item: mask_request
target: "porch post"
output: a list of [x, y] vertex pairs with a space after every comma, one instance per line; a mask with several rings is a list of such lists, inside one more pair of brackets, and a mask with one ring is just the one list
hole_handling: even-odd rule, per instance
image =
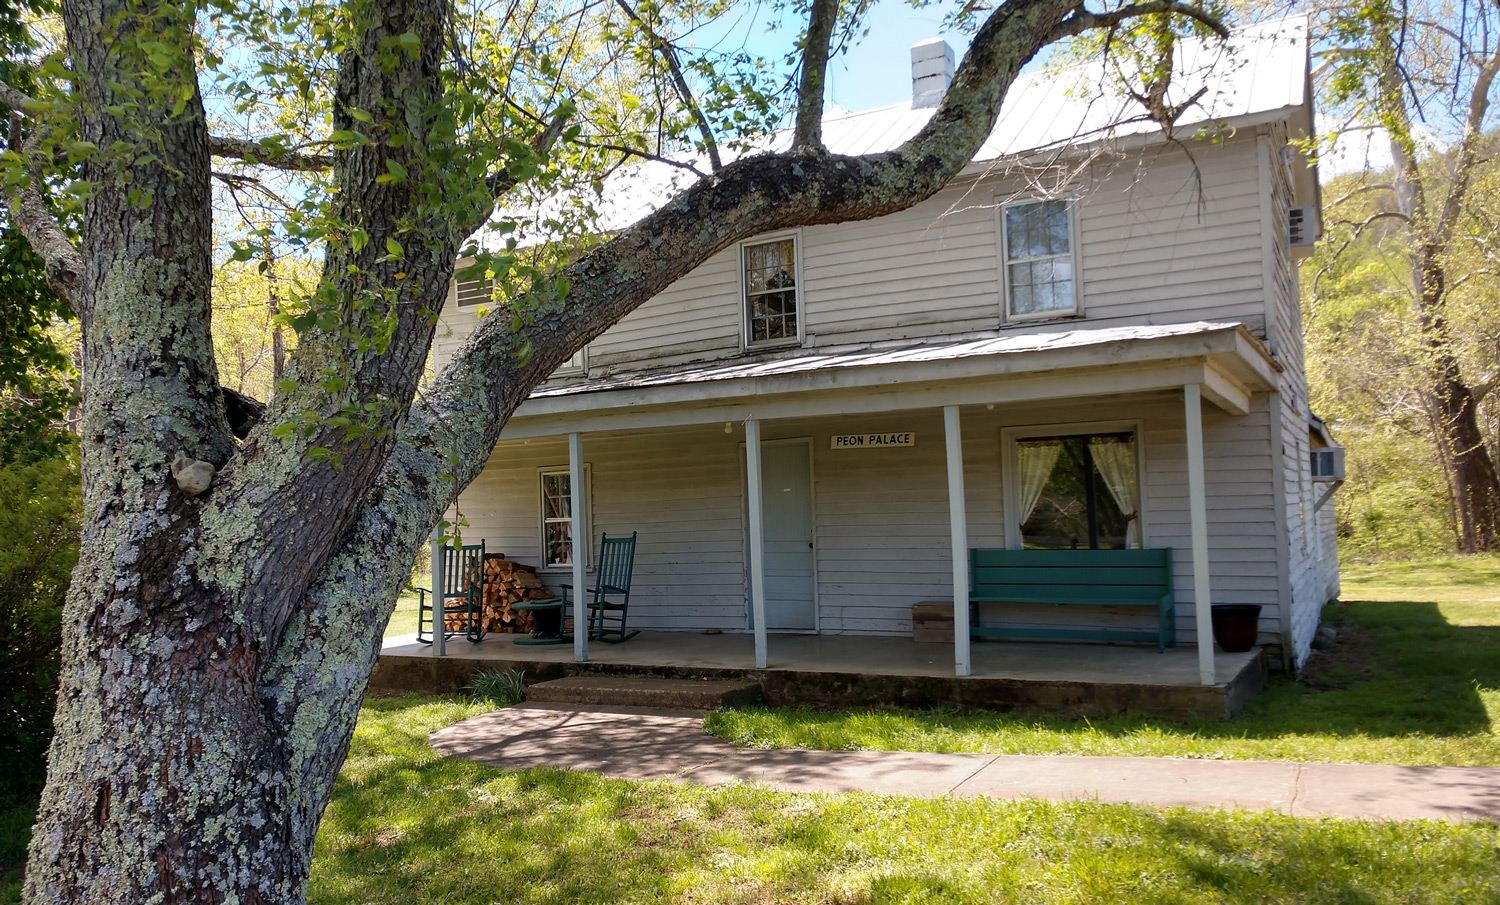
[[751, 601], [756, 669], [766, 669], [768, 662], [768, 650], [765, 611], [765, 583], [761, 443], [759, 422], [752, 417], [745, 422], [746, 446]]
[[971, 646], [969, 618], [968, 557], [967, 526], [960, 419], [958, 407], [951, 405], [943, 408], [945, 428], [952, 556], [955, 675], [962, 677], [971, 675]]
[[1198, 384], [1186, 384], [1184, 388], [1185, 419], [1187, 439], [1187, 460], [1196, 630], [1200, 680], [1203, 685], [1212, 686], [1216, 681], [1211, 611], [1211, 591], [1207, 528], [1205, 472], [1202, 427], [1201, 392]]
[[570, 502], [573, 520], [572, 555], [572, 571], [575, 662], [588, 661], [588, 641], [589, 631], [586, 592], [586, 561], [590, 547], [591, 526], [587, 522], [587, 490], [585, 486], [584, 467], [580, 433], [572, 432], [568, 436], [570, 487]]
[[439, 524], [434, 526], [431, 532], [431, 576], [433, 636], [433, 652], [435, 656], [442, 657], [446, 655], [444, 631], [444, 581], [446, 546], [443, 526]]

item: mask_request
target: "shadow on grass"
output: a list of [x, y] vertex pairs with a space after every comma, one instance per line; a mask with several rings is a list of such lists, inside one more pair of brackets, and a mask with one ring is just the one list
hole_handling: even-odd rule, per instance
[[1491, 711], [1500, 705], [1500, 625], [1451, 624], [1435, 602], [1415, 601], [1333, 604], [1325, 613], [1325, 621], [1339, 625], [1340, 641], [1332, 651], [1314, 655], [1301, 682], [1281, 677], [1249, 702], [1243, 714], [1228, 722], [1204, 718], [1182, 722], [1127, 714], [1091, 721], [1043, 715], [984, 712], [875, 710], [819, 712], [804, 710], [751, 709], [710, 715], [705, 725], [720, 738], [751, 747], [900, 750], [1266, 758], [1449, 764], [1500, 765], [1500, 740]]
[[379, 732], [359, 738], [323, 823], [311, 892], [311, 902], [598, 903], [657, 901], [704, 903], [986, 903], [999, 901], [1244, 903], [1336, 901], [1353, 903], [1490, 901], [1500, 889], [1500, 865], [1493, 857], [1500, 833], [1494, 826], [1401, 825], [1220, 812], [1160, 811], [1091, 803], [892, 798], [864, 795], [790, 795], [742, 785], [708, 789], [669, 783], [634, 783], [554, 770], [507, 771], [434, 756], [421, 741], [444, 721], [420, 715], [412, 699], [371, 702]]

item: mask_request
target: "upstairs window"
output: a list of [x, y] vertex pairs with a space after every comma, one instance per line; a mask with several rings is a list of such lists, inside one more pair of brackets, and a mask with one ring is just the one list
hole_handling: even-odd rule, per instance
[[742, 246], [743, 279], [746, 319], [746, 346], [793, 344], [801, 340], [801, 324], [798, 293], [798, 274], [795, 235]]
[[1007, 319], [1018, 320], [1060, 316], [1077, 313], [1073, 220], [1070, 201], [1065, 200], [1044, 200], [1007, 205], [1001, 210], [1007, 307]]

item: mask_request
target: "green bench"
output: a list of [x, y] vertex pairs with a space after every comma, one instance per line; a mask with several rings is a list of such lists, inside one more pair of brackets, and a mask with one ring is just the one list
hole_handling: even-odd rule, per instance
[[[1160, 549], [1108, 550], [1014, 550], [970, 549], [971, 636], [1116, 641], [1156, 641], [1160, 650], [1176, 645], [1171, 550]], [[978, 616], [980, 603], [1052, 604], [1064, 606], [1155, 607], [1159, 616], [1156, 630], [1065, 628], [1006, 628], [982, 625]]]

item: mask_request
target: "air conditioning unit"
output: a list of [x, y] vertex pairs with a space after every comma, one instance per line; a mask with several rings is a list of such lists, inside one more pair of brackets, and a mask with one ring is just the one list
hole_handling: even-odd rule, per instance
[[1310, 248], [1314, 246], [1318, 237], [1315, 231], [1316, 218], [1313, 206], [1309, 205], [1296, 205], [1288, 208], [1288, 238], [1289, 246], [1293, 248]]
[[1345, 450], [1340, 447], [1326, 447], [1311, 449], [1311, 477], [1314, 482], [1328, 482], [1343, 481], [1345, 477]]

